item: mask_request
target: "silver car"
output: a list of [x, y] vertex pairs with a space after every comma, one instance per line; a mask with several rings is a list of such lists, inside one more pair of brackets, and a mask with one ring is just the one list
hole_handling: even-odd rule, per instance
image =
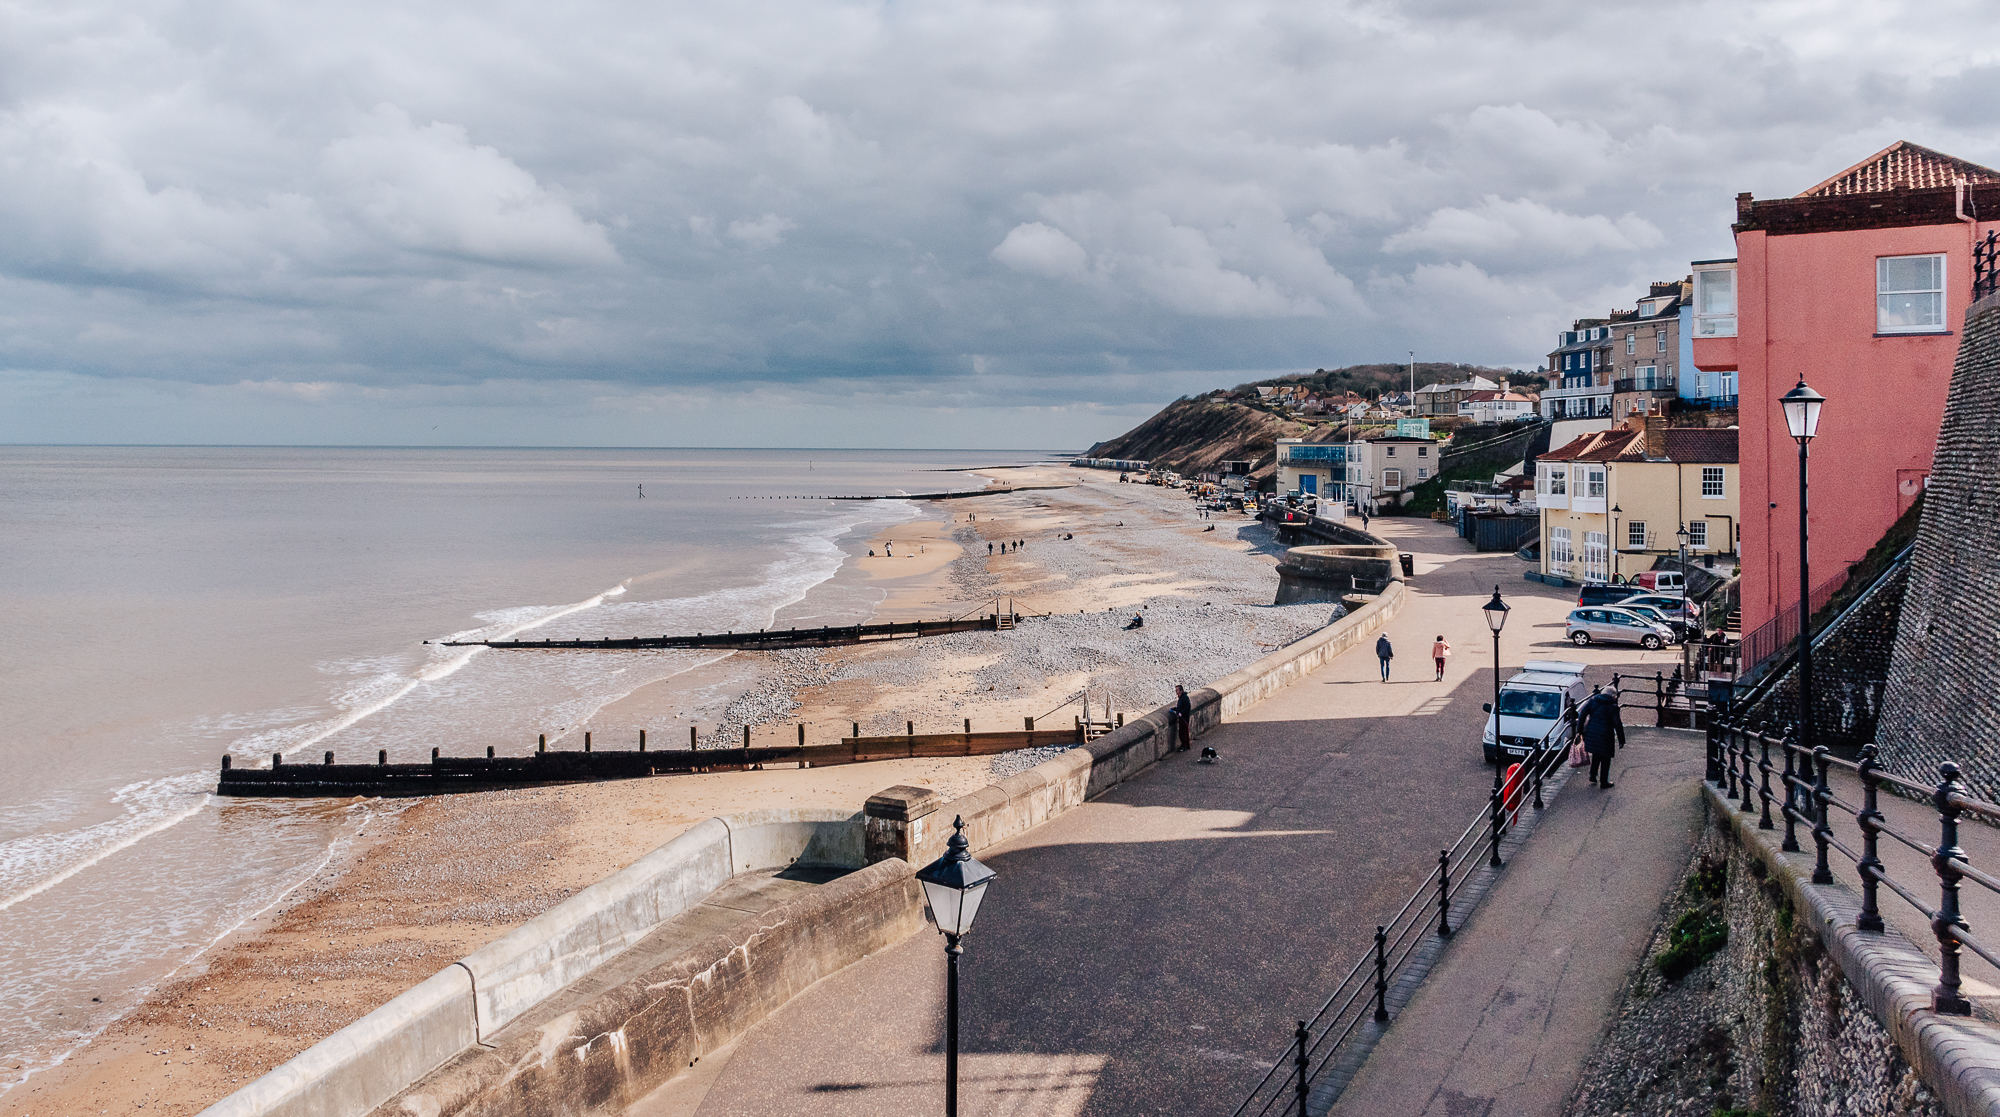
[[1597, 641], [1625, 643], [1636, 643], [1648, 650], [1658, 650], [1673, 639], [1671, 631], [1631, 611], [1611, 606], [1577, 608], [1568, 615], [1566, 626], [1566, 637], [1577, 646], [1585, 646]]

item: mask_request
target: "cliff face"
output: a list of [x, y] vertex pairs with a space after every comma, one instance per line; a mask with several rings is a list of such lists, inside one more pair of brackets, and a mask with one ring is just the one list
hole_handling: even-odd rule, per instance
[[1090, 447], [1084, 456], [1144, 460], [1185, 474], [1211, 469], [1222, 460], [1252, 460], [1258, 474], [1268, 473], [1275, 460], [1275, 440], [1284, 437], [1311, 437], [1314, 426], [1285, 420], [1255, 407], [1208, 398], [1177, 401], [1125, 434]]

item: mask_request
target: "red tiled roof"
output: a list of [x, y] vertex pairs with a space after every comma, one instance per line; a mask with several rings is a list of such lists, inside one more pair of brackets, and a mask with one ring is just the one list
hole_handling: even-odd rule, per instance
[[1900, 141], [1801, 193], [1797, 197], [1821, 197], [1952, 186], [1960, 177], [1971, 183], [2000, 183], [2000, 172], [1904, 141]]
[[1586, 461], [1643, 460], [1644, 431], [1615, 430], [1592, 432], [1580, 436], [1564, 446], [1540, 455], [1540, 461]]
[[1738, 463], [1739, 430], [1731, 428], [1670, 428], [1665, 432], [1665, 446], [1668, 458], [1676, 462], [1720, 464]]

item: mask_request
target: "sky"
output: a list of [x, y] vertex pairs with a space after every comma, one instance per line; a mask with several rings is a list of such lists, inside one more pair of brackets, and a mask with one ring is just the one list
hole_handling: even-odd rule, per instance
[[1730, 256], [1734, 195], [1789, 196], [1900, 139], [2000, 166], [2000, 6], [1967, 2], [1313, 2], [649, 2], [11, 0], [0, 7], [0, 442], [233, 444], [1003, 447], [1076, 450], [1128, 428], [1176, 396], [1289, 372], [1407, 358], [1535, 368], [1568, 321], [1631, 305], [1650, 281], [1683, 277], [1689, 260]]

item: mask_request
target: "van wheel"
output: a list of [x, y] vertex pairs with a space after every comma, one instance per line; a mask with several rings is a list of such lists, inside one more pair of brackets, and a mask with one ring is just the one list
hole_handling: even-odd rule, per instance
[[1573, 632], [1570, 638], [1575, 645], [1579, 647], [1588, 646], [1591, 642], [1591, 638], [1589, 634], [1583, 631]]
[[1647, 634], [1641, 638], [1641, 647], [1647, 650], [1658, 650], [1663, 646], [1663, 642], [1657, 635]]

